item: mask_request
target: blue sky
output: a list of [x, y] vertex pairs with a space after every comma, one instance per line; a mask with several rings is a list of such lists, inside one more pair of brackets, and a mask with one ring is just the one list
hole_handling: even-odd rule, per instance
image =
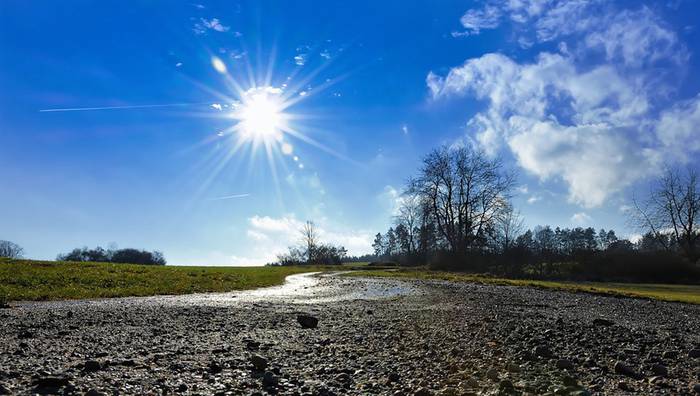
[[[76, 246], [115, 245], [162, 250], [171, 264], [249, 265], [268, 261], [296, 239], [300, 223], [309, 218], [317, 223], [325, 240], [344, 244], [354, 254], [368, 253], [373, 235], [389, 226], [403, 182], [417, 169], [421, 156], [441, 144], [476, 144], [519, 173], [514, 202], [529, 226], [540, 224], [613, 228], [625, 236], [636, 234], [624, 216], [633, 194], [641, 194], [665, 166], [697, 166], [700, 149], [700, 82], [697, 57], [700, 5], [692, 1], [615, 2], [598, 0], [382, 1], [325, 2], [215, 1], [46, 2], [5, 0], [0, 3], [0, 237], [21, 244], [30, 258], [51, 258]], [[239, 119], [231, 116], [237, 103], [262, 90], [285, 103], [285, 132], [269, 138], [240, 139]], [[39, 111], [77, 108], [81, 111]], [[119, 109], [86, 110], [99, 106]], [[224, 64], [224, 74], [213, 66]]]

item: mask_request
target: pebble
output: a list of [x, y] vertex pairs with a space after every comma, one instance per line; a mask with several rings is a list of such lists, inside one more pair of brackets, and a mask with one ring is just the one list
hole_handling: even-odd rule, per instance
[[623, 375], [628, 377], [635, 378], [639, 378], [640, 376], [634, 369], [623, 362], [621, 361], [617, 361], [614, 366], [614, 369], [615, 373]]
[[266, 369], [268, 365], [268, 360], [263, 357], [259, 355], [255, 354], [250, 357], [250, 362], [252, 363], [256, 370], [261, 371], [265, 370]]
[[498, 371], [492, 368], [487, 371], [486, 376], [489, 379], [493, 381], [498, 381], [499, 379], [499, 375]]
[[653, 364], [651, 368], [651, 371], [657, 376], [667, 377], [668, 375], [668, 369], [666, 366], [656, 363], [658, 364]]
[[570, 370], [574, 368], [574, 364], [569, 360], [565, 359], [560, 359], [556, 361], [556, 366], [558, 369], [565, 370]]
[[319, 321], [316, 317], [306, 314], [301, 314], [297, 316], [297, 321], [301, 326], [301, 327], [306, 329], [315, 328], [317, 327]]

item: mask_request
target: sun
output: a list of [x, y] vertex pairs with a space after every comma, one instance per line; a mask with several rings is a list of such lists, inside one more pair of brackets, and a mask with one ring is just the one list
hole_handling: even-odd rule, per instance
[[234, 110], [231, 116], [239, 122], [235, 128], [242, 138], [259, 142], [281, 141], [283, 137], [283, 132], [288, 128], [287, 123], [287, 116], [283, 110], [283, 104], [281, 96], [282, 92], [280, 89], [272, 87], [254, 87], [244, 92], [239, 102], [234, 105]]

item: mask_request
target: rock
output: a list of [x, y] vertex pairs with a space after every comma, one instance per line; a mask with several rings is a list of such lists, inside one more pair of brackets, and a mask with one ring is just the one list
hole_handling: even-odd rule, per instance
[[265, 372], [263, 376], [262, 381], [263, 386], [268, 387], [273, 387], [277, 386], [278, 382], [277, 378], [272, 372], [268, 371], [266, 372]]
[[678, 356], [678, 351], [672, 350], [670, 351], [665, 351], [662, 355], [663, 358], [666, 359], [676, 359]]
[[65, 377], [60, 377], [48, 376], [46, 377], [41, 377], [34, 380], [33, 384], [36, 388], [37, 392], [40, 393], [48, 391], [54, 391], [62, 387], [66, 387], [72, 385], [69, 379]]
[[492, 368], [487, 371], [486, 376], [489, 379], [493, 381], [498, 381], [499, 379], [499, 375], [498, 371], [493, 368]]
[[614, 369], [615, 373], [623, 375], [629, 377], [637, 379], [641, 376], [631, 367], [624, 363], [620, 361], [617, 361], [614, 366]]
[[421, 387], [414, 392], [414, 396], [431, 396], [432, 394], [433, 393], [429, 390], [425, 388]]
[[83, 395], [86, 396], [106, 396], [106, 394], [95, 389], [91, 388]]
[[477, 388], [479, 387], [479, 383], [477, 379], [472, 377], [466, 380], [466, 385], [471, 388]]
[[579, 385], [577, 380], [576, 379], [572, 377], [567, 375], [562, 378], [562, 382], [564, 386], [569, 387], [575, 387]]
[[513, 363], [509, 363], [507, 366], [507, 370], [510, 372], [514, 373], [518, 373], [521, 371], [521, 367], [517, 364]]
[[634, 389], [631, 385], [626, 382], [623, 381], [618, 383], [618, 389], [619, 389], [626, 392], [633, 392], [634, 390]]
[[18, 338], [21, 339], [27, 339], [35, 337], [33, 336], [35, 335], [31, 332], [27, 330], [23, 330], [18, 333]]
[[597, 318], [593, 320], [593, 324], [597, 326], [610, 326], [614, 324], [614, 322], [613, 321], [601, 318]]
[[542, 345], [537, 345], [539, 346], [534, 347], [532, 351], [532, 354], [539, 357], [550, 358], [553, 356], [553, 355], [550, 349], [546, 346]]
[[209, 365], [209, 372], [213, 374], [217, 374], [222, 372], [223, 371], [223, 367], [217, 362], [216, 361], [212, 361]]
[[188, 388], [189, 387], [185, 384], [183, 383], [179, 385], [177, 389], [178, 389], [179, 392], [186, 392]]
[[96, 372], [102, 369], [102, 366], [100, 362], [95, 360], [89, 360], [84, 363], [84, 371], [87, 372]]
[[244, 340], [245, 344], [247, 349], [252, 350], [257, 350], [260, 346], [260, 342], [248, 339], [249, 340]]
[[0, 383], [0, 395], [7, 395], [11, 394], [10, 389], [5, 386], [5, 385]]
[[696, 394], [700, 394], [700, 382], [699, 384], [695, 384], [693, 387], [693, 389]]
[[700, 358], [700, 349], [692, 349], [694, 350], [690, 350], [688, 356], [691, 358]]
[[666, 366], [656, 363], [658, 364], [653, 364], [651, 368], [651, 371], [657, 376], [667, 377], [668, 375], [668, 369]]
[[312, 328], [316, 328], [318, 324], [319, 319], [315, 317], [310, 315], [304, 314], [299, 314], [301, 315], [297, 315], [297, 320], [301, 327], [307, 329]]
[[565, 370], [570, 370], [574, 368], [574, 364], [569, 360], [565, 359], [560, 359], [556, 361], [556, 366], [558, 369]]
[[349, 374], [345, 373], [341, 373], [335, 376], [335, 380], [340, 383], [347, 384], [345, 383], [349, 383], [353, 380], [352, 379]]
[[268, 360], [259, 355], [255, 354], [250, 357], [250, 362], [252, 363], [256, 370], [260, 371], [264, 371], [267, 368], [268, 364]]
[[387, 383], [395, 383], [399, 381], [400, 380], [400, 376], [398, 373], [394, 372], [393, 372], [389, 374], [387, 379]]
[[499, 389], [506, 390], [512, 389], [514, 388], [513, 384], [510, 380], [504, 379], [499, 382]]

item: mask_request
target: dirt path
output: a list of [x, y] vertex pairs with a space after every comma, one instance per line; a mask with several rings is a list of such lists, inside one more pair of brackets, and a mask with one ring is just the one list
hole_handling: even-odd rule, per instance
[[[248, 292], [206, 294], [68, 302], [24, 303], [0, 313], [0, 393], [23, 394], [34, 392], [69, 394], [232, 394], [339, 395], [348, 394], [424, 395], [523, 394], [693, 394], [700, 379], [700, 358], [690, 357], [700, 353], [700, 306], [521, 288], [449, 283], [339, 277], [315, 274], [291, 276], [285, 285]], [[303, 328], [297, 318], [301, 313], [318, 319], [318, 328]]]

